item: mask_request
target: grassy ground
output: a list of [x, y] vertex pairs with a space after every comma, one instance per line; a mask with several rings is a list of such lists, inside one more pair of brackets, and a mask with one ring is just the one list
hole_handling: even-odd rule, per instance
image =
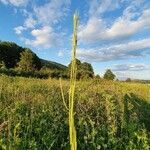
[[[76, 103], [75, 110], [75, 121], [77, 133], [77, 146], [79, 150], [111, 149], [117, 149], [121, 150], [123, 149], [148, 150], [150, 145], [150, 85], [146, 84], [129, 83], [98, 80], [92, 80], [88, 81], [78, 81], [77, 83], [75, 99]], [[54, 149], [52, 150], [69, 149], [68, 114], [63, 104], [58, 80], [52, 79], [43, 80], [39, 79], [34, 79], [2, 76], [0, 78], [0, 149], [21, 150], [41, 150]], [[65, 98], [68, 99], [69, 81], [62, 81]]]

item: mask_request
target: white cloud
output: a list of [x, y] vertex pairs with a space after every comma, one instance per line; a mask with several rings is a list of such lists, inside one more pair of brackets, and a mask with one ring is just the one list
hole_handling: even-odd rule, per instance
[[115, 72], [114, 70], [115, 76], [116, 74], [117, 79], [121, 80], [125, 80], [129, 78], [134, 79], [141, 79], [139, 78], [144, 79], [145, 79], [145, 77], [143, 78], [141, 74], [139, 74], [141, 72], [137, 72], [139, 73], [137, 74], [133, 71], [132, 72], [124, 71], [117, 71]]
[[139, 16], [144, 9], [146, 9], [146, 8], [143, 3], [146, 1], [144, 0], [137, 0], [139, 1], [135, 0], [132, 0], [131, 2], [126, 8], [123, 12], [123, 17], [127, 19], [132, 19]]
[[21, 35], [20, 39], [26, 43], [24, 44], [30, 45], [36, 47], [41, 46], [39, 47], [45, 48], [49, 48], [57, 45], [57, 46], [62, 44], [62, 41], [63, 31], [60, 32], [59, 35], [57, 34], [58, 30], [60, 30], [55, 23], [59, 23], [66, 15], [67, 10], [68, 12], [68, 7], [70, 3], [70, 0], [52, 0], [48, 2], [47, 2], [42, 5], [38, 6], [34, 4], [32, 13], [31, 11], [27, 11], [27, 9], [21, 9], [21, 11], [25, 17], [24, 24], [21, 26], [14, 28], [16, 34], [21, 34], [23, 30], [27, 30], [25, 31], [28, 32], [32, 29], [32, 30], [29, 34], [32, 36], [29, 38], [27, 38], [22, 35]]
[[0, 2], [4, 3], [5, 4], [10, 4], [18, 7], [21, 6], [26, 6], [28, 2], [28, 0], [0, 0]]
[[45, 26], [40, 29], [35, 29], [31, 31], [31, 35], [35, 38], [33, 40], [27, 39], [23, 39], [27, 45], [30, 45], [36, 47], [40, 47], [49, 48], [54, 46], [55, 45], [59, 44], [60, 41], [59, 40], [57, 33], [55, 33], [52, 27], [49, 26]]
[[60, 57], [63, 57], [65, 52], [63, 51], [65, 50], [60, 50], [58, 53], [59, 58]]
[[7, 3], [8, 5], [8, 0], [0, 0], [0, 2], [1, 2], [6, 5]]
[[22, 26], [19, 26], [14, 28], [15, 33], [19, 35], [20, 33], [21, 35], [22, 31], [26, 30], [26, 28]]
[[37, 22], [35, 19], [33, 19], [32, 15], [30, 13], [26, 13], [24, 10], [23, 11], [24, 14], [25, 12], [28, 17], [25, 19], [24, 24], [23, 26], [18, 26], [14, 28], [15, 33], [19, 35], [23, 33], [22, 32], [26, 30], [27, 31], [29, 29], [35, 28], [35, 26]]
[[113, 72], [117, 75], [117, 78], [124, 80], [128, 78], [137, 79], [150, 79], [149, 77], [150, 67], [149, 65], [142, 63], [129, 63], [125, 64], [118, 64], [113, 66], [115, 67], [112, 67]]
[[115, 65], [115, 68], [114, 66], [113, 71], [120, 71], [118, 72], [122, 71], [120, 72], [125, 71], [139, 71], [150, 70], [150, 66], [149, 66], [145, 64], [142, 63], [138, 64], [121, 64]]
[[35, 7], [34, 10], [36, 16], [39, 23], [44, 24], [52, 24], [57, 22], [65, 16], [69, 5], [70, 4], [70, 0], [54, 0], [50, 1], [51, 2], [45, 4], [42, 6]]
[[79, 39], [84, 42], [91, 43], [102, 40], [107, 40], [114, 39], [131, 36], [132, 35], [140, 31], [145, 29], [150, 28], [150, 18], [149, 20], [150, 13], [150, 9], [147, 9], [142, 12], [141, 16], [140, 16], [135, 20], [130, 16], [128, 16], [128, 18], [123, 16], [116, 19], [112, 26], [108, 27], [106, 24], [105, 20], [97, 18], [98, 17], [92, 17], [88, 20], [87, 24], [85, 24], [80, 27], [79, 34]]
[[26, 28], [34, 28], [35, 24], [36, 26], [37, 21], [34, 19], [32, 19], [34, 18], [30, 16], [25, 20], [24, 25]]
[[149, 20], [150, 13], [150, 9], [146, 9], [148, 10], [144, 10], [141, 16], [136, 20], [129, 20], [124, 18], [120, 18], [116, 20], [112, 27], [106, 31], [106, 37], [110, 38], [119, 37], [123, 37], [132, 35], [137, 32], [139, 32], [139, 30], [147, 28], [150, 28], [150, 18]]
[[98, 16], [107, 11], [111, 11], [119, 7], [119, 0], [93, 0], [89, 2], [90, 7], [89, 11], [89, 15], [92, 16]]
[[20, 14], [21, 12], [23, 16], [26, 17], [31, 16], [31, 14], [28, 10], [27, 12], [27, 9], [20, 9], [19, 12], [20, 10]]
[[89, 19], [86, 25], [82, 25], [80, 26], [78, 35], [79, 39], [80, 40], [84, 42], [94, 42], [96, 40], [103, 38], [102, 34], [103, 36], [105, 33], [105, 25], [102, 19], [99, 19], [95, 17], [93, 17]]
[[[94, 62], [103, 61], [115, 60], [122, 59], [136, 58], [137, 57], [143, 56], [147, 55], [145, 54], [144, 53], [146, 49], [150, 49], [150, 38], [145, 39], [136, 41], [132, 41], [127, 43], [120, 44], [108, 46], [100, 48], [84, 49], [79, 49], [77, 50], [77, 54], [80, 59], [86, 60]], [[149, 56], [148, 53], [147, 56]]]

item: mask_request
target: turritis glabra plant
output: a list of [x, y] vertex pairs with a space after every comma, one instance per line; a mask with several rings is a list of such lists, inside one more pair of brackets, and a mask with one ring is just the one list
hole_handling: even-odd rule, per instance
[[70, 149], [72, 150], [76, 150], [77, 148], [76, 132], [74, 120], [74, 99], [75, 95], [76, 79], [76, 73], [77, 69], [76, 64], [76, 56], [77, 40], [77, 33], [78, 19], [78, 15], [79, 14], [75, 13], [73, 18], [74, 28], [73, 26], [73, 31], [72, 48], [72, 55], [71, 64], [70, 81], [69, 98], [69, 107], [67, 107], [67, 104], [66, 104], [63, 92], [61, 80], [60, 78], [60, 84], [62, 97], [65, 108], [68, 110], [69, 114], [69, 131], [70, 145]]

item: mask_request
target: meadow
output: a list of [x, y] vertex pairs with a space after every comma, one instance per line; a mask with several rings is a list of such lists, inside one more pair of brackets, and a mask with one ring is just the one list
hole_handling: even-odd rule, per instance
[[[112, 150], [120, 150], [124, 149], [131, 150], [150, 150], [150, 85], [148, 84], [120, 82], [118, 81], [109, 81], [101, 79], [92, 79], [87, 81], [86, 80], [78, 81], [77, 82], [75, 94], [75, 112], [74, 116], [77, 135], [77, 149], [82, 150], [97, 150], [101, 149]], [[41, 79], [17, 77], [9, 77], [1, 74], [0, 79], [0, 149], [5, 150], [61, 150], [59, 149], [66, 150], [70, 149], [69, 140], [69, 133], [68, 112], [65, 107], [62, 98], [59, 80], [55, 79]], [[69, 85], [69, 80], [62, 80], [62, 85], [66, 102], [68, 105]]]

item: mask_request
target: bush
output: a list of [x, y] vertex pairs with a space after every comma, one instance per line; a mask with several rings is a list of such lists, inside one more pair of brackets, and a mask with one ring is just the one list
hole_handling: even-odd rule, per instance
[[47, 78], [50, 76], [48, 74], [42, 73], [38, 71], [24, 71], [12, 69], [0, 69], [0, 74], [4, 74], [10, 76], [18, 76], [27, 77], [42, 78]]

